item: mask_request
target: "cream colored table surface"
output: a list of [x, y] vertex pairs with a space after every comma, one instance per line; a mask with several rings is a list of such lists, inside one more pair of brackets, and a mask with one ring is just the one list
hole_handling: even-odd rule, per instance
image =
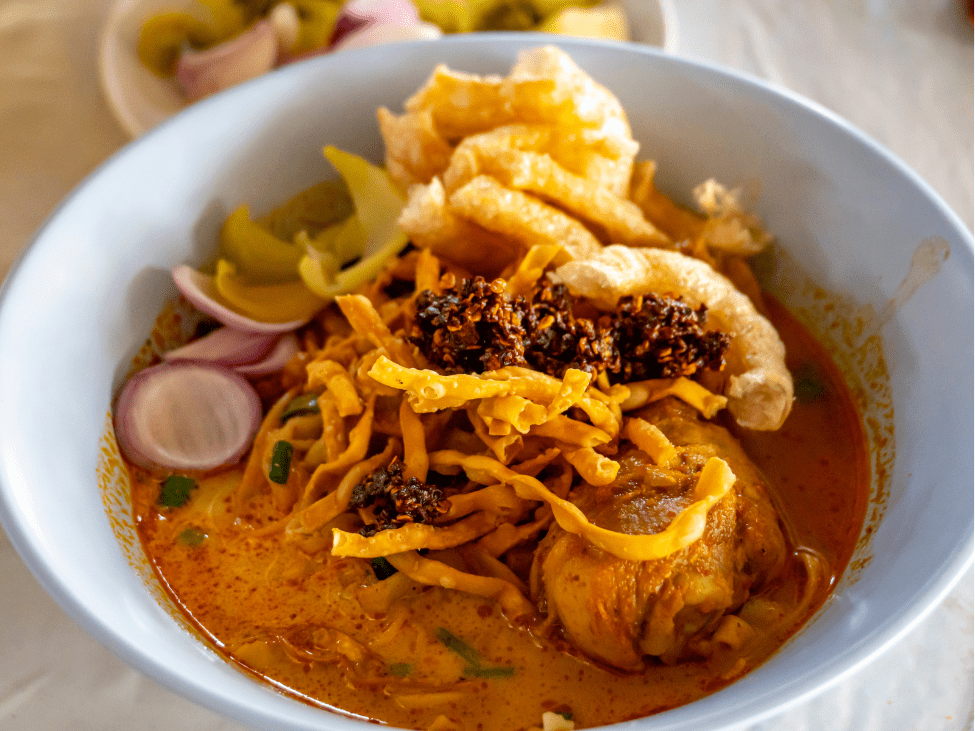
[[[731, 65], [797, 91], [842, 115], [900, 156], [936, 189], [970, 227], [973, 219], [973, 36], [957, 4], [946, 0], [676, 0], [679, 54]], [[0, 0], [0, 276], [4, 275], [37, 228], [70, 190], [127, 141], [100, 94], [95, 61], [99, 34], [110, 0]], [[0, 532], [0, 729], [7, 731], [174, 729], [193, 731], [244, 728], [169, 692], [132, 670], [80, 630], [43, 591], [18, 558], [5, 535]], [[850, 679], [806, 703], [753, 727], [750, 731], [960, 731], [973, 725], [973, 582], [971, 570], [945, 601], [898, 645]]]

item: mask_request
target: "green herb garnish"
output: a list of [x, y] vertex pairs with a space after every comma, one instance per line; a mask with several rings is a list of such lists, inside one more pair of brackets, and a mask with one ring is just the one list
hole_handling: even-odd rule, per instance
[[515, 667], [506, 666], [493, 666], [489, 667], [478, 666], [465, 668], [465, 675], [471, 675], [482, 678], [505, 678], [514, 676]]
[[206, 533], [199, 529], [192, 527], [188, 527], [181, 532], [178, 537], [178, 541], [190, 547], [197, 547], [201, 545], [208, 536]]
[[413, 665], [409, 663], [397, 663], [387, 666], [387, 673], [395, 677], [407, 677], [413, 672]]
[[447, 649], [458, 655], [473, 667], [481, 666], [481, 659], [479, 653], [466, 643], [448, 630], [440, 626], [437, 631], [437, 638], [445, 645]]
[[485, 678], [501, 678], [512, 677], [515, 671], [514, 667], [496, 666], [484, 666], [479, 653], [472, 647], [445, 628], [441, 627], [437, 631], [437, 638], [451, 651], [458, 655], [468, 663], [463, 672], [464, 675]]
[[384, 580], [397, 573], [397, 569], [384, 557], [378, 557], [372, 559], [370, 563], [376, 577], [380, 580]]
[[826, 387], [823, 382], [822, 378], [817, 369], [812, 364], [806, 364], [797, 369], [793, 374], [794, 389], [794, 393], [797, 400], [803, 403], [813, 402], [821, 399], [826, 394]]
[[282, 485], [287, 483], [288, 479], [293, 448], [291, 444], [285, 440], [280, 440], [273, 446], [271, 461], [268, 476], [271, 481]]
[[192, 478], [182, 475], [172, 475], [163, 482], [158, 501], [159, 506], [173, 508], [182, 506], [188, 501], [190, 493], [197, 485], [196, 480]]
[[320, 413], [320, 408], [317, 401], [318, 397], [316, 394], [302, 394], [291, 400], [285, 407], [280, 418], [282, 423], [293, 417]]

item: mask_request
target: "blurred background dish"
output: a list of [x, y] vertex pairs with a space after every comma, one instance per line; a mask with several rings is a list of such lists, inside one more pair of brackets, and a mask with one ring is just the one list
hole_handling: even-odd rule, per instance
[[[257, 38], [266, 29], [265, 36], [273, 36], [273, 30], [261, 28], [230, 49], [230, 41], [222, 44], [233, 56], [231, 69], [211, 70], [214, 65], [226, 67], [227, 53], [200, 71], [174, 67], [161, 75], [146, 64], [159, 66], [159, 57], [168, 57], [174, 38], [186, 33], [185, 24], [187, 17], [201, 17], [208, 11], [199, 0], [117, 0], [110, 12], [101, 35], [99, 54], [99, 73], [102, 90], [119, 124], [130, 137], [137, 137], [184, 108], [193, 96], [201, 96], [214, 90], [213, 76], [227, 77], [215, 86], [231, 85], [233, 76], [245, 80], [290, 60], [288, 51], [268, 52], [266, 38]], [[532, 29], [567, 35], [630, 40], [675, 52], [678, 44], [677, 17], [672, 0], [605, 0], [595, 5], [589, 0], [547, 3], [565, 9], [543, 15]], [[435, 37], [439, 32], [435, 24], [423, 22], [416, 26], [409, 19], [406, 26], [394, 20], [382, 31], [361, 34], [358, 39], [342, 38], [334, 42], [334, 51], [389, 40], [404, 40], [410, 37]], [[319, 37], [302, 43], [299, 37], [295, 59], [327, 50], [320, 44], [333, 35], [333, 18], [326, 18], [311, 33]], [[494, 2], [494, 18], [483, 16], [478, 25], [493, 30], [529, 23], [525, 18], [504, 18], [517, 3]], [[357, 6], [372, 14], [380, 3], [389, 2], [393, 13], [402, 12], [400, 6], [409, 0], [351, 0], [346, 5], [354, 19]], [[294, 30], [280, 30], [295, 20], [276, 20], [288, 13], [272, 12], [263, 17], [272, 18], [280, 43], [294, 43]], [[237, 7], [244, 5], [212, 0], [209, 5], [216, 8]], [[438, 20], [447, 31], [452, 33], [452, 19], [449, 14]], [[319, 0], [326, 7], [339, 8], [338, 1]], [[291, 9], [295, 7], [289, 2], [274, 7]], [[422, 18], [432, 17], [420, 4]], [[160, 21], [146, 31], [148, 21]], [[200, 58], [192, 51], [183, 58]], [[281, 41], [281, 35], [291, 35], [289, 41]], [[247, 28], [253, 28], [256, 21], [248, 21]], [[155, 37], [155, 48], [147, 49]]]

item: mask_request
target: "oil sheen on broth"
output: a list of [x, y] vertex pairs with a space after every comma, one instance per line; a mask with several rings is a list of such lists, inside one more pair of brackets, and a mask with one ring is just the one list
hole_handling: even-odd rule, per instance
[[[773, 305], [773, 321], [787, 344], [790, 367], [805, 379], [787, 423], [777, 432], [749, 432], [743, 440], [751, 456], [770, 478], [774, 500], [798, 545], [820, 554], [828, 567], [825, 578], [800, 612], [750, 650], [746, 667], [729, 667], [717, 674], [709, 661], [692, 661], [670, 666], [653, 661], [642, 672], [620, 673], [577, 654], [563, 639], [538, 637], [525, 630], [512, 628], [493, 602], [461, 592], [415, 585], [396, 589], [399, 599], [375, 598], [379, 611], [369, 611], [369, 587], [381, 585], [369, 561], [307, 553], [278, 534], [254, 540], [251, 526], [235, 520], [230, 494], [241, 478], [239, 470], [230, 469], [203, 479], [188, 505], [177, 512], [158, 508], [159, 480], [135, 480], [133, 494], [140, 534], [153, 567], [179, 606], [220, 652], [252, 673], [309, 701], [406, 728], [426, 728], [442, 713], [463, 723], [464, 727], [506, 731], [534, 726], [543, 711], [569, 712], [579, 728], [645, 716], [695, 700], [723, 686], [764, 660], [820, 605], [849, 560], [863, 520], [866, 502], [866, 450], [856, 411], [840, 375], [822, 348], [782, 307]], [[512, 669], [471, 677], [468, 662], [437, 638], [443, 628], [477, 651], [484, 667]], [[765, 593], [787, 608], [802, 595], [805, 576], [798, 565]], [[246, 517], [258, 525], [279, 515], [269, 494], [253, 501]], [[349, 640], [377, 653], [353, 663], [343, 652], [342, 643]], [[405, 682], [402, 693], [390, 694], [388, 671]]]
[[[410, 193], [396, 220], [404, 233], [378, 276], [337, 293], [336, 262], [355, 274], [362, 252], [343, 261], [336, 248], [331, 275], [291, 261], [288, 240], [334, 246], [347, 215], [361, 215], [364, 230], [383, 216], [350, 208], [356, 186], [315, 189], [254, 224], [236, 213], [228, 236], [249, 236], [276, 251], [274, 276], [318, 306], [297, 335], [301, 348], [282, 370], [250, 379], [266, 413], [250, 452], [240, 462], [207, 471], [184, 470], [175, 488], [166, 486], [173, 470], [131, 464], [133, 510], [147, 558], [173, 601], [218, 652], [248, 673], [310, 704], [408, 729], [507, 731], [536, 728], [550, 711], [582, 728], [639, 718], [694, 701], [732, 682], [763, 662], [823, 604], [851, 557], [866, 513], [869, 473], [866, 442], [857, 408], [829, 355], [784, 307], [761, 293], [747, 263], [770, 239], [729, 190], [711, 180], [693, 191], [700, 211], [680, 207], [654, 187], [655, 164], [640, 160], [620, 103], [554, 47], [526, 51], [505, 80], [437, 70], [400, 115], [379, 110], [389, 181]], [[340, 170], [351, 165], [359, 179], [386, 181], [385, 174], [343, 153], [325, 151]], [[223, 241], [222, 253], [239, 261], [217, 266], [218, 278], [263, 260]], [[281, 441], [292, 455], [280, 479], [270, 476]], [[237, 282], [234, 297], [257, 291]]]

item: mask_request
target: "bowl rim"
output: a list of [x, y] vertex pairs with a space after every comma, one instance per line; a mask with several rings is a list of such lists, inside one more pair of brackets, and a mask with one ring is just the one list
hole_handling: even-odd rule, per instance
[[[355, 54], [390, 53], [402, 46], [456, 45], [461, 46], [496, 46], [512, 58], [517, 49], [549, 44], [561, 46], [571, 54], [573, 47], [604, 47], [607, 52], [695, 69], [780, 99], [821, 118], [895, 168], [935, 206], [963, 243], [969, 272], [975, 248], [971, 232], [958, 215], [922, 177], [879, 142], [831, 110], [795, 92], [751, 74], [705, 60], [675, 57], [652, 46], [605, 40], [558, 38], [543, 34], [520, 32], [453, 36], [434, 40], [408, 41], [345, 52]], [[78, 597], [67, 591], [45, 560], [42, 548], [12, 497], [10, 466], [0, 459], [0, 522], [16, 551], [43, 588], [79, 626], [131, 666], [176, 693], [210, 709], [246, 723], [280, 721], [259, 707], [236, 697], [224, 697], [179, 677], [161, 662], [99, 619]], [[833, 674], [782, 700], [774, 700], [744, 720], [723, 722], [718, 728], [728, 731], [761, 722], [821, 694], [875, 661], [932, 613], [975, 561], [975, 531], [971, 532], [941, 574], [926, 584], [922, 593], [871, 639], [858, 659], [848, 662]], [[344, 54], [339, 62], [328, 56], [313, 58], [244, 83], [188, 107], [118, 150], [89, 173], [49, 214], [18, 255], [0, 287], [0, 320], [10, 307], [9, 293], [11, 286], [56, 219], [106, 170], [150, 144], [172, 126], [190, 124], [182, 120], [209, 114], [209, 109], [221, 107], [224, 99], [253, 93], [253, 89], [276, 83], [275, 79], [293, 68], [323, 67], [355, 59]], [[684, 721], [667, 724], [668, 716], [693, 703], [649, 717], [611, 724], [604, 727], [637, 728], [654, 718], [654, 729], [678, 728]], [[332, 719], [348, 718], [325, 710]]]

